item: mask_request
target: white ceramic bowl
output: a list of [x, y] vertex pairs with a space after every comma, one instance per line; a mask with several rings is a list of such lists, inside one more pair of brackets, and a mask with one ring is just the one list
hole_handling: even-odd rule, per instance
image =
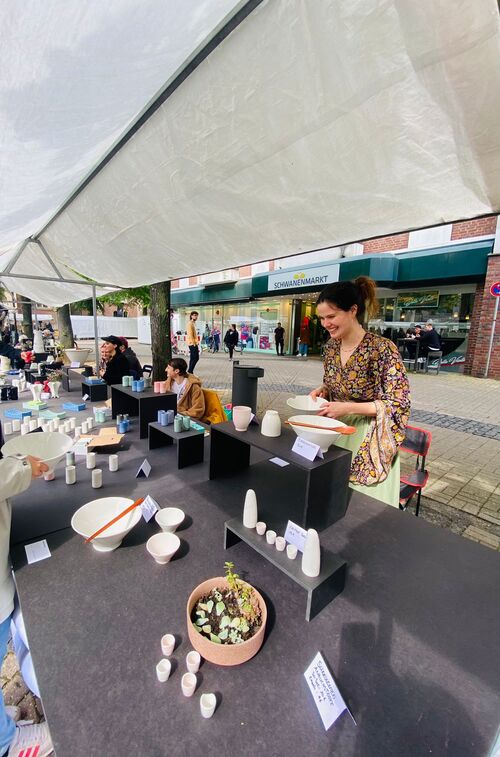
[[[341, 435], [336, 431], [306, 428], [299, 426], [292, 425], [291, 427], [299, 437], [318, 445], [323, 453], [327, 451], [330, 445], [334, 443], [337, 438]], [[295, 415], [287, 419], [291, 422], [295, 421], [297, 422], [328, 427], [343, 426], [347, 425], [340, 421], [323, 416], [299, 415]]]
[[64, 351], [70, 362], [80, 362], [82, 365], [87, 360], [89, 355], [92, 351], [92, 349], [65, 349]]
[[304, 412], [317, 412], [326, 401], [324, 398], [313, 399], [308, 395], [297, 395], [288, 399], [287, 400], [287, 405], [297, 410]]
[[[83, 537], [87, 538], [134, 502], [135, 501], [129, 498], [115, 496], [96, 499], [85, 504], [76, 511], [71, 520], [71, 527]], [[105, 552], [115, 550], [121, 543], [123, 539], [142, 517], [141, 507], [137, 507], [119, 520], [91, 542], [95, 550]]]
[[180, 547], [180, 538], [173, 533], [167, 532], [162, 532], [154, 535], [148, 539], [146, 546], [148, 551], [158, 564], [167, 564]]
[[179, 508], [173, 507], [167, 507], [159, 510], [155, 516], [155, 520], [162, 530], [164, 532], [175, 532], [176, 530], [183, 521], [185, 516], [184, 511]]
[[49, 466], [50, 471], [62, 460], [66, 452], [70, 450], [74, 443], [73, 439], [66, 435], [58, 432], [41, 432], [28, 434], [10, 439], [2, 446], [2, 454], [6, 457], [18, 454], [27, 455], [38, 457]]

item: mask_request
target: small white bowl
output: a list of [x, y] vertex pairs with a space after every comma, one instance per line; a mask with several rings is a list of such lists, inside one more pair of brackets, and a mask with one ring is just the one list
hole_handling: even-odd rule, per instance
[[309, 395], [297, 395], [286, 400], [286, 404], [290, 407], [303, 412], [317, 412], [327, 400], [323, 398], [312, 399]]
[[290, 426], [297, 435], [314, 444], [319, 445], [322, 452], [325, 453], [328, 449], [336, 440], [339, 435], [338, 432], [331, 430], [332, 427], [346, 426], [341, 421], [323, 416], [298, 415], [289, 417], [288, 421], [292, 424], [295, 422], [327, 427], [324, 429], [316, 429], [293, 425]]
[[149, 538], [146, 545], [148, 551], [158, 564], [167, 564], [180, 547], [180, 541], [179, 537], [172, 533], [166, 532], [156, 534]]
[[[76, 511], [71, 520], [71, 526], [74, 531], [87, 538], [129, 506], [133, 504], [134, 500], [116, 496], [96, 499], [85, 504]], [[141, 507], [137, 507], [123, 517], [91, 542], [94, 549], [98, 551], [106, 552], [115, 550], [121, 543], [123, 539], [134, 526], [138, 523], [142, 516]]]
[[185, 517], [184, 511], [179, 508], [173, 507], [166, 507], [156, 512], [155, 519], [163, 532], [172, 533], [181, 525]]

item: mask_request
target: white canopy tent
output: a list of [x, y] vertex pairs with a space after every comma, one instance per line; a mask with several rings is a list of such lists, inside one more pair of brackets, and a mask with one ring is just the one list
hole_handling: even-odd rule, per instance
[[[391, 233], [500, 211], [500, 108], [499, 25], [496, 1], [406, 0], [270, 0], [234, 3], [229, 0], [151, 0], [136, 5], [132, 0], [88, 0], [85, 4], [56, 0], [20, 5], [8, 0], [0, 8], [4, 37], [0, 60], [6, 75], [1, 100], [1, 163], [0, 272], [13, 260], [9, 276], [49, 266], [44, 250], [60, 271], [131, 286], [217, 270]], [[8, 287], [53, 305], [81, 298], [79, 285], [12, 278]], [[33, 239], [14, 260], [25, 239]]]

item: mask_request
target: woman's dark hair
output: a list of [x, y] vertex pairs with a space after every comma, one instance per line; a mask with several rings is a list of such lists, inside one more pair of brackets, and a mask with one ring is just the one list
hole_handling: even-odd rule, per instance
[[370, 319], [374, 317], [378, 314], [378, 303], [376, 297], [376, 284], [374, 280], [368, 277], [361, 276], [352, 281], [338, 282], [330, 284], [323, 289], [316, 302], [316, 306], [324, 302], [329, 302], [344, 311], [349, 311], [353, 305], [357, 305], [357, 318], [360, 323], [364, 322], [365, 311]]
[[231, 324], [232, 329], [235, 330], [236, 330], [236, 324]]
[[175, 370], [179, 370], [180, 375], [185, 376], [187, 375], [187, 367], [188, 369], [187, 362], [182, 358], [177, 357], [172, 359], [167, 364]]

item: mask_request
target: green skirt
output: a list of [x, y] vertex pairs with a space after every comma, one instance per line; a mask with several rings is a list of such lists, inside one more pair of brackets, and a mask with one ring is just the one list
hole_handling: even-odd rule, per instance
[[[351, 482], [350, 487], [354, 490], [390, 505], [399, 508], [400, 477], [400, 466], [399, 453], [394, 458], [388, 477], [383, 481], [369, 486], [357, 484]], [[351, 450], [354, 458], [368, 430], [371, 420], [365, 416], [355, 415], [350, 415], [341, 418], [342, 422], [355, 427], [357, 429], [355, 433], [349, 436], [339, 436], [335, 444], [336, 446]]]

